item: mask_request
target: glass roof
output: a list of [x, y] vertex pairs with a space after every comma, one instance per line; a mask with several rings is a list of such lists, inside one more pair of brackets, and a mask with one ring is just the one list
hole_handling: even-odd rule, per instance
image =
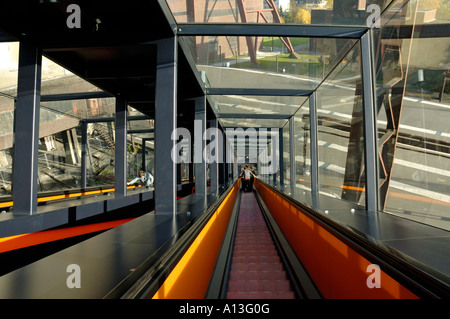
[[239, 118], [222, 118], [218, 117], [223, 127], [242, 128], [281, 128], [289, 121], [284, 119], [253, 119], [249, 118], [245, 119]]
[[[249, 36], [243, 28], [243, 35], [226, 35], [221, 33], [217, 35], [207, 35], [199, 33], [179, 35], [180, 40], [184, 42], [185, 52], [203, 80], [205, 88], [225, 90], [221, 94], [213, 90], [209, 93], [223, 95], [208, 95], [209, 101], [223, 127], [283, 127], [290, 116], [294, 114], [308, 97], [300, 96], [302, 92], [307, 95], [315, 90], [355, 44], [359, 40], [347, 38], [306, 37], [268, 36]], [[306, 1], [301, 5], [290, 5], [290, 0], [249, 0], [221, 1], [199, 0], [166, 0], [177, 24], [256, 24], [285, 24], [365, 27], [367, 17], [372, 13], [366, 11], [366, 1], [331, 0], [325, 1]], [[392, 1], [388, 0], [377, 0], [370, 3], [378, 5], [380, 12]], [[250, 95], [244, 90], [261, 90], [270, 96]]]
[[236, 114], [241, 115], [246, 114], [250, 117], [257, 115], [285, 115], [289, 116], [293, 115], [307, 98], [302, 96], [255, 96], [233, 95], [214, 95], [209, 96], [214, 110], [218, 116], [225, 115]]
[[205, 83], [206, 87], [217, 88], [279, 89], [284, 90], [315, 90], [327, 74], [353, 45], [357, 41], [353, 39], [341, 39], [285, 37], [256, 37], [234, 36], [184, 36], [193, 60]]
[[[193, 0], [189, 1], [183, 0], [166, 0], [177, 23], [274, 23], [301, 24], [360, 26], [366, 26], [366, 20], [370, 13], [366, 12], [366, 0], [319, 0], [301, 1], [279, 0], [243, 0], [229, 1]], [[378, 6], [382, 12], [392, 0], [372, 0], [370, 3]]]

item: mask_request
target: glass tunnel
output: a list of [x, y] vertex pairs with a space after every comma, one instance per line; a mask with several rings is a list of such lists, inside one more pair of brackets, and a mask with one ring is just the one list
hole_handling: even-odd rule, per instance
[[[120, 8], [105, 1], [73, 1], [72, 12], [65, 1], [22, 0], [0, 4], [0, 264], [0, 298], [129, 298], [208, 299], [365, 298], [370, 299], [449, 298], [450, 263], [450, 113], [450, 0], [181, 0], [129, 1]], [[258, 272], [260, 266], [233, 264], [241, 257], [269, 260], [269, 245], [280, 262]], [[68, 288], [66, 264], [80, 265], [84, 289]], [[242, 240], [250, 244], [254, 235], [272, 238], [264, 247], [254, 244], [258, 257], [239, 244], [241, 233], [249, 235]], [[252, 167], [252, 191], [245, 192], [245, 167]], [[151, 183], [138, 178], [141, 171], [151, 173]], [[54, 276], [52, 288], [44, 283]]]

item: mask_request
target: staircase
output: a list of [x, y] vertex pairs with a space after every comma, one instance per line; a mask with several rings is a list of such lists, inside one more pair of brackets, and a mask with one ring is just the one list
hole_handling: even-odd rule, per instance
[[294, 299], [295, 295], [283, 266], [255, 197], [253, 193], [243, 193], [241, 199], [239, 218], [237, 226], [235, 240], [226, 296], [227, 299]]

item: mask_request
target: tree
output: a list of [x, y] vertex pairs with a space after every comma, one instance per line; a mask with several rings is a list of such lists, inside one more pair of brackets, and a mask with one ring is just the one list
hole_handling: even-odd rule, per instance
[[299, 9], [296, 14], [294, 21], [295, 23], [304, 24], [310, 24], [311, 22], [311, 14], [308, 10], [304, 9]]

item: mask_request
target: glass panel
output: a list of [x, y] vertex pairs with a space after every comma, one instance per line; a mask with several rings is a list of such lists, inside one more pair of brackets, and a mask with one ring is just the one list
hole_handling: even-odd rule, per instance
[[78, 120], [74, 120], [65, 116], [52, 112], [44, 108], [41, 108], [41, 119], [38, 162], [39, 160], [38, 181], [38, 192], [42, 192], [68, 189], [81, 187], [81, 127]]
[[295, 169], [296, 173], [295, 180], [298, 195], [301, 201], [311, 205], [313, 203], [310, 195], [306, 195], [311, 189], [311, 173], [310, 166], [311, 168], [310, 145], [310, 132], [309, 101], [306, 101], [299, 110], [294, 117], [295, 150]]
[[[449, 28], [430, 29], [434, 23], [448, 24], [450, 20], [449, 1], [425, 1], [413, 2], [397, 1], [392, 7], [398, 9], [389, 16], [383, 16], [381, 29], [375, 46], [379, 49], [376, 53], [378, 64], [377, 74], [378, 110], [377, 124], [379, 141], [380, 176], [379, 181], [381, 208], [385, 211], [450, 231], [450, 130], [448, 124], [448, 110], [450, 106], [450, 65], [449, 61], [450, 37], [442, 37], [442, 31]], [[414, 32], [398, 32], [399, 28], [404, 24], [416, 26]]]
[[42, 95], [70, 93], [97, 92], [101, 90], [95, 86], [77, 76], [71, 72], [44, 56], [42, 58], [42, 69], [41, 92]]
[[88, 123], [87, 135], [88, 139], [87, 151], [88, 155], [87, 174], [87, 187], [93, 186], [114, 185], [114, 165], [113, 165], [115, 156], [114, 149], [115, 145], [114, 140], [114, 136], [112, 122], [102, 123], [96, 122], [98, 123]]
[[223, 1], [193, 0], [189, 1], [181, 0], [166, 0], [175, 18], [178, 23], [273, 23], [306, 24], [349, 25], [366, 26], [366, 21], [372, 13], [372, 10], [366, 8], [371, 4], [377, 6], [381, 12], [391, 0], [375, 0], [371, 1], [361, 0], [296, 1], [282, 0], [278, 1], [270, 0], [249, 0]]
[[0, 96], [0, 197], [2, 196], [11, 195], [12, 185], [12, 167], [14, 155], [13, 148], [13, 136], [14, 114], [14, 100], [8, 97]]
[[[128, 182], [139, 176], [139, 171], [142, 170], [150, 173], [153, 177], [154, 175], [154, 120], [129, 120], [127, 124], [129, 132], [140, 132], [128, 134], [127, 156]], [[143, 114], [135, 110], [131, 110], [129, 116], [143, 116]]]
[[266, 128], [274, 128], [279, 127], [279, 128], [283, 127], [287, 120], [281, 119], [243, 119], [223, 118], [219, 120], [222, 126], [222, 127], [245, 128], [252, 127], [259, 128], [257, 127]]
[[291, 181], [290, 170], [291, 165], [290, 164], [290, 145], [289, 126], [290, 126], [288, 121], [285, 126], [282, 129], [283, 152], [283, 157], [282, 155], [283, 161], [282, 169], [281, 171], [283, 175], [283, 177], [285, 189], [289, 189]]
[[89, 119], [105, 117], [113, 117], [115, 113], [115, 98], [95, 98], [91, 99], [71, 100], [59, 101], [45, 102], [41, 102], [41, 108], [46, 109], [52, 112], [57, 116], [63, 115], [68, 117], [72, 117], [78, 119]]
[[365, 201], [364, 197], [365, 185], [363, 120], [362, 115], [361, 74], [359, 61], [360, 57], [360, 46], [356, 45], [320, 87], [317, 92], [318, 134], [319, 178], [319, 189], [321, 194], [363, 205]]
[[207, 86], [215, 88], [237, 88], [272, 89], [314, 90], [326, 75], [356, 41], [351, 39], [341, 39], [283, 38], [283, 42], [278, 38], [223, 36], [193, 36], [183, 38], [186, 42], [202, 78]]
[[10, 196], [12, 189], [12, 168], [14, 157], [13, 141], [14, 123], [14, 99], [17, 95], [18, 65], [18, 54], [19, 42], [6, 42], [0, 44], [0, 197], [5, 196]]
[[218, 117], [222, 114], [267, 114], [288, 115], [292, 115], [297, 111], [299, 107], [308, 97], [286, 96], [245, 96], [231, 95], [213, 96], [209, 95], [213, 109]]

